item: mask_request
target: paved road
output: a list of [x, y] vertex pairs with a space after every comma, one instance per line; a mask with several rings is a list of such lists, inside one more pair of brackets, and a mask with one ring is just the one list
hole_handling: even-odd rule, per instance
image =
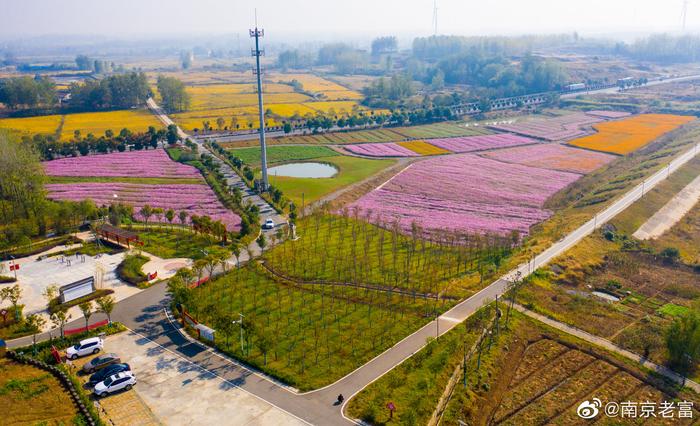
[[641, 240], [657, 238], [675, 225], [679, 221], [693, 208], [696, 203], [700, 202], [700, 176], [698, 176], [677, 194], [633, 233], [633, 237]]
[[[658, 85], [677, 82], [690, 81], [700, 79], [700, 74], [691, 75], [671, 78], [667, 78], [663, 80], [651, 80], [646, 84], [637, 88], [643, 88]], [[620, 91], [618, 86], [609, 88], [587, 91], [582, 91], [578, 92], [561, 94], [560, 98], [564, 99], [568, 98], [572, 98], [583, 95], [601, 94], [610, 93], [616, 93]], [[625, 89], [626, 91], [635, 89]]]
[[[583, 239], [601, 225], [614, 217], [642, 196], [644, 191], [651, 189], [699, 153], [697, 145], [671, 162], [668, 167], [661, 170], [631, 190], [595, 217], [537, 256], [531, 262], [522, 264], [471, 297], [458, 304], [438, 318], [418, 330], [375, 358], [338, 381], [322, 389], [302, 394], [298, 394], [287, 388], [269, 380], [187, 340], [168, 320], [164, 312], [167, 302], [164, 283], [158, 284], [117, 304], [113, 318], [124, 323], [130, 328], [157, 343], [180, 354], [190, 360], [286, 411], [310, 423], [328, 425], [352, 423], [343, 416], [341, 407], [332, 404], [338, 394], [342, 393], [346, 398], [346, 402], [356, 393], [389, 371], [423, 347], [428, 337], [442, 335], [470, 316], [486, 303], [490, 302], [506, 290], [512, 277], [518, 272], [525, 276], [560, 255]], [[8, 344], [14, 348], [19, 341], [13, 341]], [[23, 345], [31, 339], [25, 338]]]
[[[263, 199], [254, 191], [247, 186], [240, 177], [230, 166], [215, 155], [200, 141], [192, 137], [186, 133], [178, 126], [178, 135], [183, 139], [189, 139], [198, 144], [198, 149], [200, 153], [207, 153], [211, 155], [216, 163], [220, 165], [220, 169], [226, 179], [229, 188], [234, 186], [240, 189], [243, 196], [243, 204], [249, 202], [256, 205], [260, 210], [260, 224], [264, 223], [268, 219], [272, 219], [277, 224], [281, 224], [286, 223], [286, 218], [279, 214]], [[162, 108], [158, 106], [152, 98], [149, 98], [147, 102], [148, 107], [158, 118], [162, 122], [167, 126], [175, 123], [170, 119]], [[269, 233], [275, 231], [271, 230], [265, 232]]]

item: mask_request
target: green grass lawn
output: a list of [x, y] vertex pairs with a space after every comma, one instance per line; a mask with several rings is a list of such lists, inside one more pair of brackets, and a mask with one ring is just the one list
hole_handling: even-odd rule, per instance
[[[302, 146], [269, 146], [267, 149], [267, 156], [268, 164], [272, 164], [291, 161], [306, 160], [324, 157], [339, 156], [337, 152], [324, 146]], [[246, 164], [256, 167], [260, 166], [261, 153], [259, 147], [234, 149], [230, 151], [242, 160]]]
[[[197, 320], [217, 329], [217, 346], [224, 351], [302, 390], [317, 388], [335, 381], [362, 365], [412, 332], [430, 319], [422, 315], [422, 301], [414, 305], [409, 300], [387, 293], [332, 286], [296, 286], [274, 280], [257, 265], [249, 265], [196, 288], [184, 305]], [[244, 314], [244, 351], [241, 350], [238, 326], [231, 326], [231, 321], [238, 319], [240, 313]]]
[[394, 164], [396, 160], [372, 160], [347, 156], [317, 157], [318, 161], [332, 164], [338, 168], [339, 172], [333, 178], [298, 178], [275, 176], [270, 177], [271, 184], [281, 190], [288, 199], [292, 200], [297, 206], [302, 207], [302, 193], [305, 206], [315, 201], [342, 188], [365, 179]]
[[213, 238], [195, 234], [189, 230], [171, 229], [165, 227], [161, 229], [137, 230], [141, 239], [145, 244], [140, 248], [146, 252], [162, 258], [182, 258], [199, 259], [207, 256], [201, 251], [211, 252], [222, 248]]
[[118, 267], [116, 273], [119, 278], [133, 285], [138, 285], [148, 280], [147, 279], [146, 274], [142, 271], [142, 267], [150, 260], [146, 256], [140, 255], [127, 255]]
[[672, 317], [683, 315], [689, 312], [689, 308], [671, 303], [667, 303], [660, 307], [657, 311], [662, 314]]

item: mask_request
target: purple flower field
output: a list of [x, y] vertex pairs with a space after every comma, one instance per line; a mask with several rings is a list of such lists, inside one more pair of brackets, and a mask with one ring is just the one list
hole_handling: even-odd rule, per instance
[[547, 140], [554, 141], [567, 140], [582, 136], [586, 134], [581, 128], [584, 126], [603, 121], [603, 119], [582, 113], [574, 113], [552, 118], [539, 120], [525, 121], [508, 124], [493, 125], [488, 127], [494, 129]]
[[543, 204], [550, 196], [578, 179], [581, 175], [514, 164], [504, 167], [504, 163], [470, 154], [462, 154], [431, 159], [415, 163], [378, 188], [362, 197], [352, 205], [386, 220], [398, 220], [402, 228], [408, 230], [413, 220], [428, 230], [448, 229], [465, 232], [506, 234], [514, 230], [527, 235], [531, 226], [549, 217], [551, 212], [543, 208]]
[[488, 149], [510, 147], [528, 144], [533, 144], [539, 142], [526, 137], [510, 134], [494, 134], [490, 135], [433, 139], [426, 140], [426, 142], [443, 149], [457, 153], [461, 153], [477, 151]]
[[585, 174], [589, 173], [614, 160], [616, 157], [612, 155], [574, 148], [554, 143], [524, 146], [481, 153], [482, 156], [504, 162], [562, 171]]
[[361, 144], [345, 145], [344, 148], [349, 151], [355, 154], [374, 157], [413, 157], [420, 156], [419, 154], [395, 143], [367, 143], [365, 144]]
[[[223, 206], [209, 186], [205, 185], [193, 184], [154, 185], [111, 182], [103, 183], [97, 182], [85, 182], [81, 183], [55, 184], [46, 184], [51, 199], [77, 201], [90, 198], [99, 206], [118, 202], [133, 206], [136, 219], [143, 220], [137, 212], [143, 205], [148, 204], [154, 208], [173, 209], [177, 213], [183, 209], [190, 215], [206, 215], [215, 220], [221, 220], [226, 226], [229, 231], [240, 230], [240, 217]], [[154, 216], [150, 220], [157, 220]], [[177, 217], [174, 222], [179, 223]]]
[[93, 177], [112, 177], [179, 178], [197, 178], [201, 176], [197, 169], [183, 164], [172, 161], [163, 148], [154, 150], [123, 152], [89, 156], [64, 158], [42, 163], [48, 176]]

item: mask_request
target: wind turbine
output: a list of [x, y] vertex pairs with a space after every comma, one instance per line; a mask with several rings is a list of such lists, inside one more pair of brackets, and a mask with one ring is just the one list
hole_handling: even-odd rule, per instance
[[683, 2], [681, 19], [682, 17], [682, 31], [685, 32], [686, 30], [686, 23], [688, 4], [689, 6], [689, 0], [684, 0]]

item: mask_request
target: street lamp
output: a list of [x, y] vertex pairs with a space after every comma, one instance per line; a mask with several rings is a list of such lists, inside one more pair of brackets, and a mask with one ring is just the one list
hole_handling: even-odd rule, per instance
[[240, 340], [241, 350], [242, 354], [244, 352], [243, 335], [243, 320], [244, 316], [242, 313], [238, 313], [240, 318], [241, 319], [232, 321], [232, 324], [239, 324], [240, 326]]

